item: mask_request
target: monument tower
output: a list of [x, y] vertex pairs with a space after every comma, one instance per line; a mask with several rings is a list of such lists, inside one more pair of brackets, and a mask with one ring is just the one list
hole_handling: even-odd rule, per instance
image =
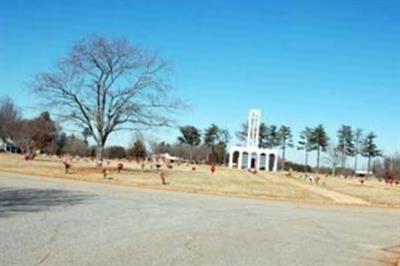
[[254, 148], [258, 147], [259, 141], [259, 136], [260, 118], [261, 114], [259, 110], [252, 109], [249, 113], [248, 124], [247, 144], [248, 149], [249, 148]]
[[259, 144], [260, 125], [261, 117], [261, 111], [256, 109], [251, 109], [249, 113], [247, 134], [246, 146], [235, 146], [230, 148], [229, 166], [230, 168], [249, 169], [256, 170], [273, 171], [277, 171], [278, 152], [276, 150], [261, 148]]

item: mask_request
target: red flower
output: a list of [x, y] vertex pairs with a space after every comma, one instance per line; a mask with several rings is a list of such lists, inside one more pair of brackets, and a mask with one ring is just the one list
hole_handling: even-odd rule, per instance
[[120, 172], [124, 167], [123, 163], [118, 163], [117, 166], [118, 173], [120, 173]]
[[211, 167], [211, 169], [210, 169], [213, 174], [216, 170], [216, 168], [215, 164], [212, 164]]
[[65, 173], [68, 174], [69, 172], [70, 167], [71, 169], [71, 163], [68, 161], [63, 161], [63, 163], [65, 167]]

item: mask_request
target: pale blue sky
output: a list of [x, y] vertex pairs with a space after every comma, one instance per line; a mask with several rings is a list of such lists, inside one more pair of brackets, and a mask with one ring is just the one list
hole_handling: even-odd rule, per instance
[[[330, 136], [334, 138], [339, 125], [347, 124], [378, 133], [378, 143], [387, 154], [400, 150], [400, 126], [398, 117], [400, 113], [400, 60], [400, 5], [398, 1], [58, 1], [42, 0], [36, 1], [0, 0], [0, 96], [11, 96], [28, 117], [40, 111], [31, 109], [39, 100], [26, 89], [26, 85], [35, 73], [50, 70], [56, 61], [67, 53], [74, 42], [90, 34], [96, 33], [111, 37], [125, 37], [131, 41], [157, 51], [174, 62], [173, 83], [176, 95], [189, 101], [192, 107], [189, 112], [185, 111], [178, 118], [179, 124], [191, 124], [203, 128], [214, 122], [230, 131], [232, 136], [246, 118], [250, 108], [262, 109], [263, 120], [268, 124], [287, 124], [293, 128], [296, 142], [299, 131], [306, 126], [325, 125]], [[160, 130], [152, 136], [158, 139], [175, 140], [176, 131]], [[131, 134], [125, 133], [111, 139], [110, 144], [128, 144]], [[292, 160], [301, 160], [301, 155], [292, 150], [288, 155]]]

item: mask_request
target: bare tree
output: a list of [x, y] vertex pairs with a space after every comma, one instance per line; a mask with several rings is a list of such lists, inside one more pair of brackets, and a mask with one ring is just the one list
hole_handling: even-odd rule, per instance
[[0, 99], [0, 137], [3, 138], [8, 138], [6, 137], [14, 138], [18, 130], [17, 131], [18, 124], [21, 119], [21, 117], [20, 113], [18, 109], [13, 102], [11, 98], [7, 97]]
[[33, 90], [44, 98], [50, 105], [56, 109], [63, 119], [73, 122], [82, 129], [87, 128], [89, 134], [97, 144], [97, 164], [102, 165], [104, 147], [110, 134], [119, 130], [134, 130], [138, 128], [153, 126], [166, 126], [174, 124], [171, 115], [180, 105], [179, 101], [170, 99], [167, 92], [170, 88], [168, 80], [169, 64], [155, 53], [150, 53], [140, 47], [130, 44], [126, 39], [109, 39], [99, 36], [94, 36], [80, 41], [74, 45], [71, 53], [57, 64], [54, 72], [41, 73], [36, 76], [32, 84]]
[[332, 170], [332, 175], [335, 176], [336, 176], [336, 170], [338, 166], [342, 160], [342, 155], [341, 150], [334, 144], [332, 144], [328, 146], [326, 155], [325, 160], [330, 166]]
[[358, 156], [361, 152], [362, 151], [363, 133], [362, 129], [359, 129], [359, 128], [355, 130], [354, 135], [354, 165], [353, 170], [354, 168], [354, 173], [355, 175], [357, 171], [358, 161]]

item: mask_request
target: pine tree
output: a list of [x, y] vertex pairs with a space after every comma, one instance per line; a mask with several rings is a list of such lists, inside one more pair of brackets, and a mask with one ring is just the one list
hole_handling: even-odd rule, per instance
[[310, 152], [316, 149], [316, 147], [313, 140], [313, 129], [308, 127], [306, 127], [300, 134], [300, 139], [298, 143], [297, 149], [300, 150], [304, 150], [305, 154], [305, 172], [307, 172], [308, 166], [309, 151]]
[[381, 150], [379, 150], [375, 142], [375, 139], [378, 137], [372, 132], [370, 132], [365, 138], [363, 142], [362, 153], [363, 156], [368, 158], [367, 174], [369, 175], [371, 167], [371, 159], [377, 157], [382, 156], [382, 154]]
[[292, 137], [291, 128], [283, 125], [283, 126], [280, 127], [278, 132], [278, 136], [282, 153], [282, 162], [281, 169], [284, 170], [286, 170], [285, 169], [286, 149], [289, 147], [293, 147], [293, 141]]
[[179, 129], [182, 135], [183, 136], [178, 137], [178, 141], [183, 144], [186, 144], [190, 146], [190, 162], [192, 159], [193, 151], [193, 147], [199, 145], [201, 141], [201, 135], [200, 130], [193, 126], [183, 126], [185, 127], [180, 127]]
[[[224, 158], [220, 158], [225, 156], [225, 152], [226, 148], [229, 138], [229, 133], [228, 131], [224, 129], [220, 129], [216, 124], [212, 124], [210, 127], [205, 130], [204, 137], [204, 143], [211, 148], [211, 156], [210, 161], [213, 163], [217, 161], [217, 158], [219, 162], [223, 162]], [[225, 147], [222, 150], [221, 147]], [[218, 152], [216, 152], [216, 147], [217, 149]]]
[[269, 132], [268, 128], [266, 124], [262, 122], [260, 125], [259, 132], [259, 147], [262, 148], [267, 148], [268, 144], [268, 132]]
[[343, 125], [338, 131], [337, 135], [338, 139], [338, 144], [337, 149], [340, 151], [341, 155], [341, 167], [343, 170], [346, 166], [346, 162], [347, 156], [353, 156], [354, 154], [354, 141], [353, 132], [351, 127], [346, 125]]
[[266, 132], [266, 136], [265, 143], [266, 148], [275, 148], [279, 146], [280, 146], [280, 140], [278, 127], [275, 125], [271, 125], [267, 128]]
[[236, 138], [241, 142], [244, 143], [246, 142], [248, 133], [248, 122], [245, 122], [241, 124], [241, 126], [240, 130], [235, 133]]
[[143, 141], [140, 139], [138, 139], [133, 142], [132, 146], [128, 151], [128, 155], [133, 158], [140, 159], [138, 158], [143, 159], [145, 158], [147, 154], [147, 150], [145, 145]]
[[327, 148], [329, 139], [323, 126], [321, 124], [312, 130], [312, 142], [315, 147], [316, 147], [317, 153], [317, 169], [319, 172], [320, 166], [320, 156], [321, 152], [325, 152]]

